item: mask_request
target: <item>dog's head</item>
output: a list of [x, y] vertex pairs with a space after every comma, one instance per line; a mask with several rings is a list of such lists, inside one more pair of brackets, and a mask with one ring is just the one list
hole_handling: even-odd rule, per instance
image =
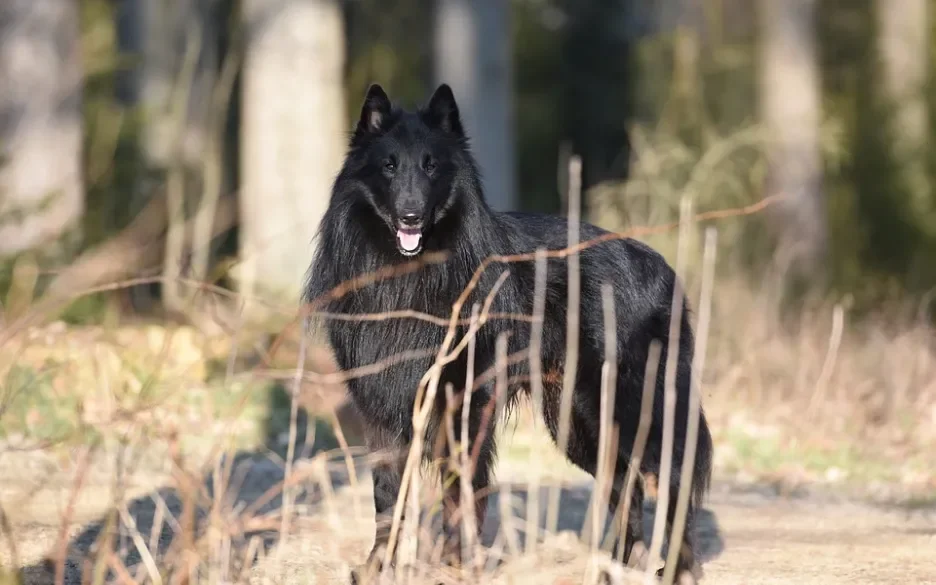
[[426, 106], [413, 113], [394, 108], [384, 90], [376, 83], [368, 89], [357, 125], [352, 136], [349, 158], [355, 181], [364, 187], [360, 191], [374, 211], [393, 233], [399, 253], [405, 256], [415, 256], [421, 252], [427, 235], [452, 206], [455, 193], [453, 186], [464, 168], [471, 165], [466, 139], [453, 93], [448, 84], [439, 85]]

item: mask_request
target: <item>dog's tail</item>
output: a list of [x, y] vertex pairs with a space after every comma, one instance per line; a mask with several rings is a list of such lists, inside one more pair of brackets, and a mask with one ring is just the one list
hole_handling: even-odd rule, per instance
[[698, 435], [693, 474], [692, 497], [692, 504], [695, 509], [699, 509], [705, 496], [709, 490], [712, 476], [713, 456], [713, 440], [704, 413], [700, 412]]

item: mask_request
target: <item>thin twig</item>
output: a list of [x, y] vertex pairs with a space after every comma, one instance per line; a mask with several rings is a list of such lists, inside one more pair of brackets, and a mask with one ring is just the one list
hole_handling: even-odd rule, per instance
[[[303, 380], [323, 385], [343, 383], [351, 379], [377, 374], [394, 365], [407, 361], [416, 360], [434, 355], [434, 350], [433, 349], [408, 350], [390, 356], [378, 362], [334, 373], [322, 374], [315, 372], [303, 372]], [[265, 370], [258, 369], [252, 372], [246, 372], [238, 375], [238, 378], [256, 378], [260, 377], [268, 379], [279, 380], [291, 379], [293, 375], [287, 371]]]
[[[625, 479], [624, 493], [616, 511], [614, 524], [615, 528], [608, 538], [619, 538], [624, 532], [628, 522], [635, 484], [639, 474], [652, 420], [654, 398], [662, 345], [659, 340], [652, 340], [648, 349], [648, 355], [645, 365], [645, 371], [642, 394], [640, 415], [633, 448]], [[624, 547], [618, 546], [616, 561], [621, 562], [628, 560], [621, 558]]]
[[[293, 472], [298, 422], [298, 405], [306, 358], [306, 335], [300, 335], [299, 348], [296, 370], [291, 395], [289, 430], [284, 476], [284, 484], [288, 484]], [[280, 542], [285, 543], [289, 533], [289, 525], [292, 509], [293, 490], [284, 488], [282, 503], [282, 514], [280, 532]], [[280, 546], [279, 550], [285, 548]]]
[[658, 484], [658, 494], [646, 579], [648, 583], [655, 577], [655, 566], [660, 562], [664, 531], [668, 518], [672, 463], [675, 448], [674, 437], [676, 392], [684, 300], [681, 280], [686, 259], [685, 248], [687, 243], [689, 200], [684, 198], [681, 207], [681, 219], [677, 249], [676, 270], [674, 277], [667, 352], [664, 374], [664, 411], [661, 448], [660, 474]]
[[95, 453], [99, 444], [96, 439], [92, 444], [84, 448], [79, 459], [76, 473], [71, 492], [60, 524], [56, 550], [55, 585], [64, 585], [65, 560], [67, 556], [68, 542], [68, 531], [76, 508], [79, 495], [82, 489]]
[[[508, 484], [504, 483], [499, 485], [499, 502], [501, 521], [501, 531], [504, 535], [506, 545], [510, 554], [513, 556], [519, 557], [522, 552], [514, 523], [515, 518], [513, 509], [510, 504], [511, 498], [511, 493]], [[532, 496], [528, 490], [528, 498]], [[531, 534], [528, 530], [527, 535]]]
[[[530, 379], [531, 396], [533, 405], [534, 420], [543, 415], [543, 396], [542, 341], [544, 325], [547, 277], [548, 267], [545, 249], [539, 248], [537, 252], [535, 262], [533, 317], [529, 347]], [[536, 534], [540, 516], [539, 494], [541, 481], [540, 465], [534, 461], [532, 472], [528, 482], [526, 520], [526, 532], [528, 537], [525, 541], [527, 553], [535, 552], [537, 541]]]
[[710, 320], [715, 258], [716, 254], [716, 229], [711, 227], [706, 230], [703, 257], [703, 265], [699, 320], [694, 352], [685, 443], [676, 508], [670, 535], [670, 542], [668, 554], [664, 567], [663, 584], [667, 585], [673, 582], [684, 533], [694, 475], [701, 406], [701, 386], [705, 361]]
[[617, 442], [616, 426], [614, 420], [617, 374], [617, 325], [612, 288], [610, 284], [604, 283], [601, 288], [604, 317], [605, 358], [602, 368], [598, 462], [592, 501], [592, 531], [590, 545], [594, 554], [600, 545], [601, 531], [605, 524], [605, 514], [610, 491], [615, 475], [614, 467]]
[[[578, 250], [569, 254], [567, 262], [568, 268], [567, 323], [565, 359], [563, 366], [563, 383], [561, 392], [557, 443], [560, 453], [567, 454], [571, 422], [572, 400], [578, 371], [579, 331], [581, 302], [580, 297], [581, 277]], [[582, 164], [580, 156], [571, 156], [569, 162], [569, 170], [568, 249], [575, 249], [579, 243], [581, 187], [581, 170]], [[560, 488], [554, 485], [551, 489], [546, 521], [547, 529], [551, 532], [555, 532], [557, 526], [560, 497]]]
[[129, 572], [127, 568], [116, 553], [111, 552], [108, 562], [110, 567], [116, 575], [119, 583], [126, 585], [139, 585], [139, 583]]
[[[470, 412], [474, 383], [476, 351], [476, 339], [474, 335], [469, 341], [467, 360], [467, 366], [466, 383], [461, 413], [461, 433], [459, 438], [461, 442], [459, 479], [460, 483], [460, 505], [465, 506], [474, 503], [474, 497], [472, 481], [476, 469], [470, 457]], [[466, 514], [462, 512], [464, 520], [462, 524], [463, 544], [463, 561], [470, 562], [470, 554], [465, 556], [465, 551], [473, 551], [474, 547], [475, 529], [474, 514]], [[479, 317], [480, 308], [477, 303], [472, 307], [471, 322], [476, 324]], [[450, 450], [451, 455], [455, 453]]]
[[[307, 303], [293, 322], [292, 326], [330, 300], [335, 300], [371, 284], [415, 272], [427, 265], [443, 263], [448, 257], [448, 252], [441, 251], [423, 254], [416, 260], [398, 265], [386, 266], [374, 271], [360, 275], [337, 285], [326, 294]], [[149, 275], [88, 287], [66, 297], [47, 296], [32, 306], [29, 312], [0, 330], [0, 346], [4, 345], [38, 319], [41, 315], [55, 311], [79, 298], [99, 293], [119, 290], [143, 284], [164, 283], [168, 280], [160, 275]], [[608, 241], [648, 236], [667, 232], [678, 226], [679, 221], [653, 226], [639, 226], [619, 232], [610, 232], [583, 242], [574, 247], [546, 251], [547, 258], [563, 258], [574, 252], [578, 252]], [[694, 223], [756, 214], [787, 197], [783, 194], [774, 194], [747, 206], [709, 211], [697, 214], [691, 219]], [[531, 261], [536, 260], [536, 253], [490, 256], [481, 263], [454, 306], [459, 310], [478, 283], [483, 272], [492, 264]], [[288, 330], [288, 326], [277, 337], [271, 345], [269, 353], [273, 356]], [[461, 321], [454, 315], [449, 324], [451, 329]], [[219, 293], [234, 296], [231, 292], [215, 287]], [[188, 282], [183, 277], [180, 282]]]
[[508, 334], [504, 332], [499, 335], [495, 344], [496, 359], [495, 363], [496, 375], [495, 392], [488, 400], [483, 411], [478, 434], [473, 441], [471, 458], [475, 467], [480, 456], [481, 447], [492, 427], [496, 410], [502, 409], [505, 401], [507, 389], [507, 379], [506, 375], [508, 363], [506, 354], [507, 348], [507, 338]]
[[[681, 225], [681, 221], [653, 226], [637, 227], [620, 232], [610, 232], [582, 242], [574, 246], [553, 250], [548, 250], [545, 255], [549, 258], [558, 259], [567, 257], [605, 242], [658, 234], [667, 232]], [[492, 263], [512, 263], [536, 260], [536, 252], [519, 254], [490, 256], [481, 263], [455, 303], [449, 329], [450, 335], [454, 337], [454, 329], [458, 322], [457, 315], [469, 296], [479, 284], [482, 275]], [[784, 198], [782, 194], [767, 196], [756, 203], [742, 207], [710, 211], [697, 214], [691, 220], [696, 222], [750, 215], [759, 212]]]
[[[352, 489], [353, 493], [357, 493], [357, 489], [359, 485], [359, 481], [357, 477], [357, 473], [350, 447], [342, 428], [336, 410], [331, 408], [330, 415], [335, 435], [344, 458], [345, 465], [348, 472], [350, 486]], [[355, 498], [353, 503], [357, 517], [362, 517], [362, 512], [360, 498]]]
[[147, 570], [148, 574], [154, 585], [162, 585], [162, 578], [155, 561], [143, 538], [136, 525], [135, 519], [129, 512], [125, 504], [121, 503], [118, 507], [118, 512], [121, 518], [122, 523], [129, 529], [131, 538], [143, 563]]
[[807, 415], [813, 415], [817, 407], [824, 400], [835, 365], [842, 337], [844, 322], [844, 310], [842, 304], [836, 304], [833, 310], [833, 318], [828, 349], [814, 391], [811, 396], [807, 408]]
[[[450, 322], [448, 318], [439, 317], [411, 309], [404, 309], [374, 313], [360, 313], [350, 314], [327, 312], [313, 312], [309, 315], [329, 320], [357, 322], [366, 322], [370, 321], [379, 322], [400, 319], [415, 319], [442, 327], [447, 327]], [[515, 313], [488, 313], [488, 321], [499, 320], [506, 320], [526, 322], [533, 322], [533, 318], [527, 315]], [[462, 326], [471, 324], [469, 318], [458, 320], [457, 325]]]

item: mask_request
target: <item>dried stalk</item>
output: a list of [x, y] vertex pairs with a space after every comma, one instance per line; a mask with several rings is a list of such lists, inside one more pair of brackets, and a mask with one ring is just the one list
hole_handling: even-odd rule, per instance
[[[298, 425], [298, 404], [305, 365], [307, 336], [303, 335], [300, 338], [296, 370], [291, 394], [290, 415], [287, 450], [284, 474], [284, 485], [289, 485], [293, 472]], [[280, 531], [280, 542], [285, 543], [288, 537], [292, 507], [293, 489], [283, 488], [282, 513]], [[282, 546], [277, 550], [282, 550]]]
[[680, 482], [675, 513], [670, 535], [670, 545], [664, 569], [663, 580], [664, 585], [672, 583], [675, 576], [675, 571], [684, 533], [694, 473], [701, 408], [701, 385], [707, 347], [707, 339], [709, 330], [716, 249], [716, 232], [714, 228], [707, 228], [705, 238], [698, 332], [695, 341], [687, 423], [686, 440], [681, 469]]
[[[530, 365], [530, 385], [534, 416], [534, 420], [543, 414], [543, 397], [542, 342], [544, 322], [547, 274], [548, 270], [547, 259], [544, 249], [538, 249], [535, 261], [533, 317], [531, 328], [530, 349], [529, 361]], [[529, 479], [527, 492], [526, 533], [525, 547], [528, 553], [533, 553], [536, 548], [540, 510], [539, 497], [541, 479], [540, 474], [541, 465], [536, 461], [533, 466], [533, 471]], [[540, 453], [536, 450], [536, 456], [540, 458]]]
[[162, 577], [159, 571], [154, 558], [136, 525], [135, 519], [130, 513], [125, 504], [122, 504], [117, 508], [122, 522], [129, 530], [132, 541], [147, 571], [149, 577], [154, 585], [163, 585]]
[[[635, 484], [639, 474], [652, 420], [654, 396], [662, 347], [661, 341], [653, 340], [649, 345], [643, 385], [640, 415], [634, 443], [625, 479], [625, 484], [623, 497], [615, 514], [614, 524], [615, 528], [609, 536], [603, 548], [607, 549], [612, 543], [612, 538], [619, 538], [623, 536], [628, 520]], [[616, 560], [621, 563], [627, 560], [620, 557], [623, 553], [623, 547], [618, 547]]]
[[660, 473], [654, 525], [645, 581], [650, 582], [655, 576], [654, 568], [661, 560], [662, 542], [668, 515], [674, 441], [677, 366], [679, 361], [680, 338], [683, 314], [684, 298], [681, 281], [684, 271], [689, 221], [689, 199], [683, 199], [681, 207], [681, 216], [671, 310], [667, 356], [664, 373], [664, 412], [662, 436]]
[[[460, 503], [463, 507], [468, 503], [474, 504], [474, 497], [472, 479], [474, 475], [475, 466], [470, 456], [469, 428], [471, 403], [474, 385], [476, 349], [476, 337], [472, 337], [469, 341], [467, 360], [466, 384], [465, 388], [461, 414], [460, 459], [459, 471], [460, 489]], [[474, 549], [476, 532], [474, 513], [466, 514], [462, 509], [463, 562], [471, 562], [465, 552]], [[477, 303], [472, 308], [471, 323], [477, 323], [479, 316], [480, 308]]]
[[[576, 249], [568, 255], [568, 279], [566, 352], [563, 368], [563, 382], [560, 405], [557, 444], [561, 453], [567, 454], [571, 420], [572, 401], [577, 374], [580, 320], [580, 268], [578, 252]], [[579, 244], [580, 222], [581, 180], [581, 158], [573, 155], [569, 162], [568, 249], [575, 249]], [[551, 489], [546, 521], [547, 529], [551, 532], [555, 532], [558, 522], [560, 491], [557, 485]]]
[[844, 310], [841, 304], [836, 304], [833, 311], [833, 318], [828, 350], [813, 392], [807, 406], [807, 415], [811, 416], [823, 401], [827, 393], [830, 379], [835, 366], [842, 337], [844, 322]]
[[601, 538], [601, 531], [605, 523], [605, 517], [610, 491], [615, 475], [614, 465], [616, 460], [617, 446], [617, 426], [614, 421], [617, 375], [617, 342], [616, 319], [612, 287], [606, 283], [602, 285], [602, 300], [604, 316], [605, 359], [602, 368], [602, 378], [600, 404], [600, 427], [595, 488], [592, 500], [592, 532], [590, 542], [593, 553], [598, 549]]
[[65, 560], [67, 556], [68, 542], [68, 530], [77, 505], [77, 500], [82, 489], [99, 443], [96, 441], [84, 449], [79, 459], [76, 474], [63, 517], [60, 524], [56, 550], [54, 584], [59, 585], [64, 585]]

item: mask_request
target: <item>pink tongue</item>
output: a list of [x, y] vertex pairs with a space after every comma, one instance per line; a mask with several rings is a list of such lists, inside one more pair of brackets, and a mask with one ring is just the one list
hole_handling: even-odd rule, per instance
[[421, 233], [418, 231], [410, 231], [398, 230], [397, 235], [400, 246], [405, 250], [410, 252], [418, 249], [421, 241]]

